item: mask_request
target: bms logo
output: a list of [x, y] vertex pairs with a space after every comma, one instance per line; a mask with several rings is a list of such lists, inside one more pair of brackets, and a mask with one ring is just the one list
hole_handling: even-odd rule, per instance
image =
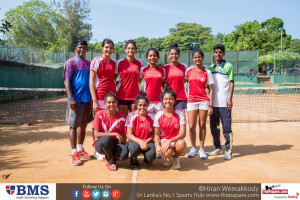
[[6, 186], [6, 190], [9, 195], [11, 195], [15, 193], [15, 189], [16, 191], [16, 195], [48, 195], [49, 193], [49, 186], [47, 185], [25, 185], [19, 185], [13, 186], [15, 185], [9, 185], [11, 186]]
[[6, 186], [6, 191], [9, 195], [13, 195], [15, 191], [15, 186], [14, 185], [8, 186], [10, 185]]

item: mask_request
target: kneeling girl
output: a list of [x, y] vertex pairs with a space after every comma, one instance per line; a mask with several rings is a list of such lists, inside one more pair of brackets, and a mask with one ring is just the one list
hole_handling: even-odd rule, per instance
[[154, 134], [153, 125], [154, 113], [147, 111], [149, 104], [149, 100], [147, 97], [145, 92], [141, 91], [136, 98], [137, 106], [138, 110], [132, 112], [128, 115], [126, 123], [127, 129], [127, 137], [129, 141], [128, 145], [130, 162], [131, 167], [134, 168], [140, 166], [137, 157], [141, 152], [144, 156], [144, 161], [147, 165], [151, 165], [152, 161], [156, 158], [155, 146], [153, 142]]
[[116, 110], [118, 104], [116, 95], [113, 93], [109, 93], [105, 96], [104, 101], [106, 109], [97, 112], [94, 120], [92, 128], [94, 133], [95, 140], [93, 145], [98, 153], [105, 155], [106, 166], [108, 170], [113, 171], [117, 171], [116, 160], [125, 160], [128, 156], [128, 151], [126, 147], [126, 139], [125, 116]]
[[182, 155], [186, 148], [186, 144], [184, 138], [186, 135], [186, 119], [184, 111], [174, 108], [174, 106], [176, 99], [176, 93], [168, 86], [160, 95], [162, 102], [164, 106], [164, 110], [159, 111], [155, 116], [154, 121], [155, 137], [155, 141], [156, 153], [164, 158], [163, 165], [167, 166], [171, 165], [171, 161], [173, 157], [173, 169], [180, 169], [179, 156]]

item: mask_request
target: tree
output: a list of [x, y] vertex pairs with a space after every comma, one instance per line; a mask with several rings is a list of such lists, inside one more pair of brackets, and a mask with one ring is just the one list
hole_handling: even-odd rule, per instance
[[135, 39], [137, 47], [137, 50], [140, 51], [145, 51], [150, 47], [150, 43], [148, 38], [146, 37], [142, 37], [144, 36], [140, 37], [136, 39]]
[[89, 20], [90, 9], [89, 6], [89, 0], [60, 0], [57, 2], [53, 0], [53, 4], [65, 18], [66, 20], [66, 25], [68, 28], [68, 30], [63, 32], [62, 37], [62, 38], [66, 43], [66, 49], [70, 51], [74, 51], [74, 44], [77, 40], [81, 39], [86, 40], [88, 43], [92, 37], [92, 31], [91, 33], [92, 25], [86, 22]]
[[164, 40], [164, 38], [151, 38], [149, 42], [151, 47], [155, 48], [159, 51], [163, 51], [163, 49], [165, 49], [163, 45], [162, 44]]
[[262, 42], [262, 36], [260, 32], [261, 26], [259, 22], [255, 20], [252, 22], [247, 22], [243, 24], [236, 26], [234, 31], [224, 36], [224, 43], [228, 50], [256, 50], [261, 48]]
[[262, 29], [261, 29], [263, 37], [263, 43], [261, 47], [262, 51], [262, 53], [265, 53], [270, 52], [276, 50], [281, 50], [281, 35], [282, 33], [282, 37], [283, 49], [289, 49], [290, 46], [291, 36], [286, 34], [286, 30], [283, 28], [284, 24], [284, 22], [279, 18], [274, 17], [272, 18], [267, 20], [261, 23]]
[[300, 52], [300, 39], [294, 39], [292, 40], [291, 41], [291, 46], [290, 44], [291, 48], [291, 51], [298, 52]]
[[51, 6], [48, 5], [42, 1], [38, 0], [32, 0], [28, 2], [25, 2], [21, 5], [14, 9], [9, 10], [5, 15], [6, 16], [5, 20], [11, 25], [11, 29], [9, 30], [8, 35], [16, 46], [21, 46], [28, 45], [37, 47], [45, 49], [50, 49], [54, 46], [58, 46], [61, 45], [61, 41], [59, 39], [59, 30], [64, 30], [64, 18], [53, 10]]
[[247, 22], [243, 24], [236, 26], [234, 31], [224, 36], [224, 43], [227, 47], [228, 50], [259, 50], [261, 54], [266, 54], [275, 50], [281, 50], [281, 34], [282, 32], [283, 49], [289, 49], [290, 45], [291, 36], [286, 34], [286, 32], [283, 27], [284, 23], [281, 19], [273, 17], [273, 18], [269, 19], [265, 21], [260, 24], [259, 22], [255, 20], [251, 22]]
[[164, 46], [164, 50], [168, 50], [173, 43], [178, 43], [180, 49], [183, 50], [193, 50], [196, 46], [201, 47], [206, 44], [210, 41], [213, 40], [213, 35], [211, 35], [211, 28], [202, 26], [202, 25], [194, 23], [178, 23], [175, 28], [171, 28], [169, 29], [170, 35], [166, 37], [162, 44]]

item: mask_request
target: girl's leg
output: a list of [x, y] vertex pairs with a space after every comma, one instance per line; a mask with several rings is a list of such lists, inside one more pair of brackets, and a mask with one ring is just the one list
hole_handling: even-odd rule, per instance
[[129, 108], [129, 112], [131, 112], [135, 110], [137, 110], [137, 104], [135, 103], [131, 104], [130, 104]]
[[197, 152], [196, 143], [196, 126], [197, 122], [198, 110], [189, 110], [188, 113], [189, 130], [189, 135], [191, 143], [192, 146], [188, 155], [189, 158], [191, 158], [195, 156]]
[[199, 110], [199, 118], [200, 120], [199, 125], [199, 129], [200, 135], [199, 133], [200, 144], [200, 148], [204, 148], [204, 146], [206, 135], [206, 128], [207, 112], [209, 111], [205, 110]]
[[177, 158], [183, 154], [183, 153], [186, 149], [186, 142], [182, 139], [178, 140], [175, 144], [175, 154], [174, 158]]

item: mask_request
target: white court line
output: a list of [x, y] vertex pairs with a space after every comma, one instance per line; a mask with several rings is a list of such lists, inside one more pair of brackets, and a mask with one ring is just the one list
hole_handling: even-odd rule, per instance
[[[258, 113], [244, 109], [239, 109], [253, 114], [254, 114], [268, 118], [270, 118], [276, 120], [281, 121], [281, 119], [274, 117], [273, 117], [266, 115]], [[298, 126], [300, 127], [300, 124], [295, 123], [291, 122], [286, 122], [293, 125]]]
[[136, 179], [138, 170], [135, 168], [133, 169], [132, 178], [131, 191], [130, 193], [129, 200], [134, 200], [136, 195]]

